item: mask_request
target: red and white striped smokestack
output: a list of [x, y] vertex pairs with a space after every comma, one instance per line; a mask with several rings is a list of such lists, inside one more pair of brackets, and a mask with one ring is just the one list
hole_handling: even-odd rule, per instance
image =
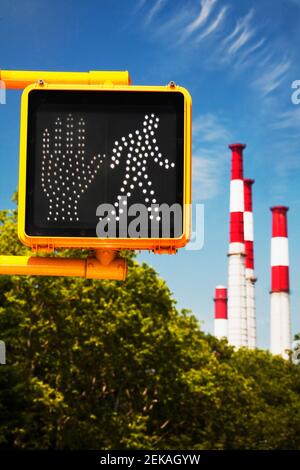
[[282, 206], [271, 207], [272, 215], [272, 228], [271, 251], [271, 268], [272, 272], [271, 279], [271, 310], [270, 314], [271, 332], [271, 352], [274, 354], [280, 354], [283, 358], [288, 358], [287, 350], [291, 349], [291, 329], [290, 306], [289, 266], [288, 234], [287, 229], [287, 215], [288, 207]]
[[248, 347], [253, 350], [256, 346], [256, 319], [255, 296], [255, 286], [256, 278], [254, 274], [254, 241], [253, 218], [252, 195], [252, 186], [255, 180], [251, 179], [244, 179], [244, 229], [245, 249], [246, 259], [245, 257], [246, 283], [246, 302], [247, 324], [247, 329]]
[[228, 336], [227, 303], [227, 291], [226, 287], [222, 286], [217, 286], [215, 289], [215, 299], [214, 297], [215, 304], [215, 308], [214, 331], [214, 335], [218, 338], [227, 338]]
[[230, 190], [230, 239], [228, 257], [229, 255], [228, 276], [228, 339], [231, 344], [237, 347], [248, 345], [247, 336], [246, 309], [245, 267], [244, 222], [244, 191], [243, 168], [243, 149], [247, 146], [239, 143], [228, 145], [232, 152], [232, 164]]

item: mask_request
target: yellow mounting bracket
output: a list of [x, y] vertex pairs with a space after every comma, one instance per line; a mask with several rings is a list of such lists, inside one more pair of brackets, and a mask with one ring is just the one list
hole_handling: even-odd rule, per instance
[[[0, 274], [15, 275], [68, 276], [81, 277], [91, 279], [100, 279], [125, 280], [127, 273], [127, 263], [125, 259], [117, 257], [117, 250], [95, 250], [95, 257], [89, 257], [86, 259], [62, 258], [31, 256], [0, 256]], [[131, 85], [131, 80], [128, 71], [101, 71], [79, 72], [59, 72], [37, 71], [16, 71], [0, 70], [0, 81], [4, 82], [7, 89], [23, 89], [29, 85], [38, 82], [42, 82], [54, 84], [68, 84], [95, 85], [109, 83], [116, 85]]]
[[131, 85], [131, 79], [128, 71], [100, 71], [78, 72], [60, 72], [38, 71], [16, 71], [0, 70], [0, 80], [5, 83], [5, 87], [8, 89], [24, 89], [29, 85], [38, 82], [43, 82], [51, 84], [60, 84], [95, 85], [103, 84], [109, 82], [115, 85]]
[[96, 250], [95, 257], [89, 257], [86, 259], [62, 258], [30, 256], [0, 256], [0, 274], [13, 275], [65, 276], [80, 277], [90, 279], [100, 279], [125, 280], [127, 273], [127, 263], [125, 259], [116, 256], [118, 252], [108, 250], [106, 251]]

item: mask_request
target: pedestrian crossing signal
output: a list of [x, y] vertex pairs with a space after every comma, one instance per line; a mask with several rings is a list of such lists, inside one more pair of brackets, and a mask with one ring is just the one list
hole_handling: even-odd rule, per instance
[[22, 95], [19, 195], [19, 238], [25, 245], [33, 247], [121, 248], [138, 249], [175, 249], [185, 245], [189, 238], [190, 226], [191, 178], [191, 100], [187, 91], [179, 87], [146, 87], [124, 86], [107, 88], [94, 86], [48, 85], [38, 84], [27, 87]]

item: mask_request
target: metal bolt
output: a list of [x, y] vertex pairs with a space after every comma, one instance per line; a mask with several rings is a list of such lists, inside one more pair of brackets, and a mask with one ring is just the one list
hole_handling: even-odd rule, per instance
[[176, 83], [174, 81], [170, 81], [168, 85], [170, 88], [175, 88], [176, 87]]
[[38, 85], [40, 86], [44, 86], [45, 83], [44, 80], [40, 79], [38, 81]]

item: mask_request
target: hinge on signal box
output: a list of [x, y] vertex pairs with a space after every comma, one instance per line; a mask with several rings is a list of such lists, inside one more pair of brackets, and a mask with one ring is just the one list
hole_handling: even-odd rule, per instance
[[50, 253], [54, 252], [54, 244], [51, 242], [50, 242], [43, 244], [43, 245], [35, 243], [32, 246], [32, 252], [37, 253]]
[[175, 254], [177, 253], [177, 249], [173, 246], [165, 247], [156, 246], [158, 247], [154, 247], [154, 249], [152, 250], [154, 254]]

